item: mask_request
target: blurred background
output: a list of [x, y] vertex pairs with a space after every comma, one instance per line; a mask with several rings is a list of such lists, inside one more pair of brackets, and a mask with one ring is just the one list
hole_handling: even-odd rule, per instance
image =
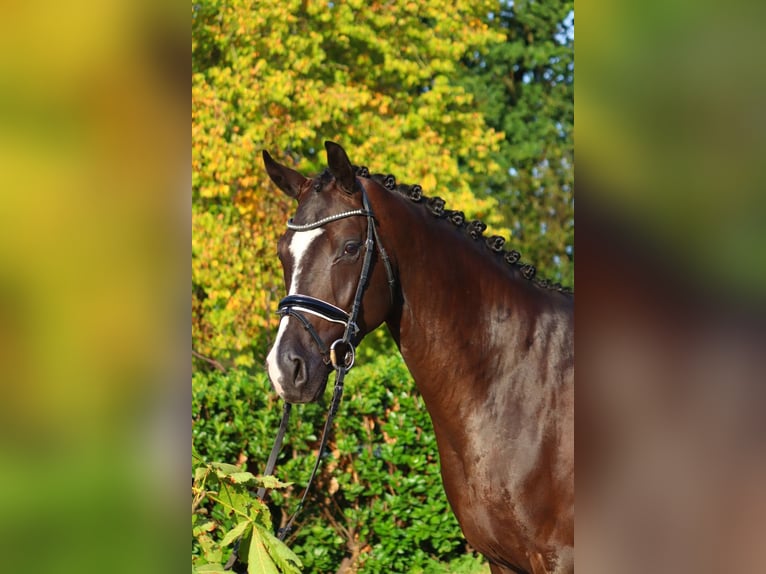
[[581, 572], [762, 572], [766, 567], [766, 554], [758, 538], [766, 526], [766, 379], [764, 372], [766, 257], [766, 196], [764, 192], [766, 137], [762, 100], [766, 75], [752, 60], [765, 49], [759, 27], [765, 13], [762, 3], [743, 1], [725, 4], [681, 2], [620, 3], [585, 0], [577, 4], [577, 267], [576, 343], [577, 347], [577, 564]]
[[[535, 2], [304, 3], [193, 2], [191, 16], [178, 4], [79, 1], [62, 5], [44, 1], [6, 4], [0, 23], [0, 314], [0, 528], [5, 570], [38, 572], [174, 570], [188, 567], [189, 404], [196, 426], [205, 427], [210, 454], [256, 465], [260, 446], [249, 452], [235, 418], [269, 391], [258, 372], [274, 326], [271, 311], [282, 291], [273, 245], [290, 208], [267, 183], [256, 157], [263, 148], [306, 173], [322, 168], [321, 141], [332, 138], [346, 147], [353, 160], [444, 197], [451, 207], [484, 219], [547, 278], [573, 287], [573, 20], [571, 3]], [[743, 0], [722, 6], [687, 2], [618, 3], [583, 0], [578, 4], [577, 149], [577, 347], [578, 567], [583, 571], [761, 572], [766, 566], [761, 534], [766, 526], [764, 380], [764, 147], [762, 4]], [[439, 517], [443, 553], [471, 554], [450, 538], [454, 526]], [[404, 479], [422, 462], [411, 449], [396, 474]], [[192, 135], [188, 131], [189, 36], [192, 40]], [[221, 406], [217, 418], [203, 414], [211, 392]], [[345, 552], [345, 541], [323, 533], [332, 552]], [[393, 363], [386, 384], [408, 385]], [[192, 312], [189, 316], [188, 265], [191, 239]], [[397, 439], [404, 445], [420, 444], [420, 436]], [[373, 415], [355, 402], [361, 421]], [[189, 325], [196, 358], [189, 362]], [[372, 340], [370, 349], [386, 349], [387, 342]], [[247, 390], [215, 395], [216, 388]], [[476, 566], [453, 561], [453, 570]]]
[[4, 2], [0, 19], [0, 365], [0, 535], [4, 572], [131, 572], [168, 571], [182, 547], [187, 568], [188, 534], [176, 526], [179, 514], [188, 526], [188, 462], [189, 370], [188, 336], [189, 186], [188, 13], [176, 13], [170, 4], [116, 0], [112, 2]]

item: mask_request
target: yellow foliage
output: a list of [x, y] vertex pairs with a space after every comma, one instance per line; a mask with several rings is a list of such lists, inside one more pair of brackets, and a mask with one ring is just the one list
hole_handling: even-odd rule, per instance
[[355, 163], [368, 165], [372, 171], [394, 173], [399, 181], [421, 184], [428, 195], [440, 195], [453, 209], [462, 209], [469, 216], [482, 216], [494, 225], [492, 200], [476, 200], [461, 165], [487, 172], [499, 169], [489, 158], [502, 136], [487, 129], [470, 96], [454, 81], [460, 56], [504, 40], [481, 21], [496, 3], [483, 0], [448, 2], [441, 0], [375, 2], [349, 1], [329, 4], [320, 2], [239, 0], [222, 5], [214, 0], [195, 1], [192, 5], [193, 45], [192, 133], [193, 199], [193, 346], [201, 353], [243, 365], [261, 361], [276, 324], [273, 310], [283, 291], [281, 271], [276, 258], [276, 244], [292, 206], [268, 181], [259, 156], [262, 148], [303, 172], [316, 172], [324, 167], [323, 140], [332, 139], [344, 145]]

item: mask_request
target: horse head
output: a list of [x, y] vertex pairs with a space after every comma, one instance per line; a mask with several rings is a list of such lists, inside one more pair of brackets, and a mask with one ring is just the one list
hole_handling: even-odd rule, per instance
[[[324, 392], [328, 377], [334, 368], [352, 368], [354, 357], [354, 349], [364, 336], [382, 323], [392, 308], [393, 296], [389, 289], [393, 283], [393, 275], [380, 239], [364, 185], [357, 177], [355, 169], [342, 147], [332, 142], [325, 142], [328, 167], [320, 176], [309, 178], [277, 162], [264, 150], [263, 157], [267, 173], [280, 190], [297, 201], [297, 208], [278, 244], [278, 253], [283, 269], [287, 296], [279, 303], [280, 323], [276, 338], [266, 360], [268, 373], [276, 392], [288, 403], [303, 403], [318, 400]], [[385, 265], [376, 264], [383, 258]]]

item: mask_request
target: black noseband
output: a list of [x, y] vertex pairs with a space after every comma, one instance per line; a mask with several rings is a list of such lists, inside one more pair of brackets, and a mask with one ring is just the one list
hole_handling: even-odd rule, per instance
[[278, 305], [278, 314], [283, 315], [288, 314], [292, 310], [309, 313], [320, 317], [331, 322], [339, 323], [345, 326], [350, 320], [349, 314], [343, 310], [331, 304], [316, 298], [304, 295], [288, 295], [281, 300]]
[[[277, 313], [282, 317], [289, 315], [295, 317], [309, 333], [319, 348], [324, 363], [338, 369], [338, 363], [335, 350], [339, 343], [343, 343], [343, 348], [347, 349], [343, 356], [346, 369], [350, 369], [353, 364], [355, 339], [359, 329], [348, 313], [334, 305], [313, 297], [304, 295], [288, 295], [279, 302]], [[346, 333], [344, 339], [336, 341], [328, 348], [309, 321], [304, 317], [304, 313], [314, 315], [330, 322], [341, 324], [346, 327]]]

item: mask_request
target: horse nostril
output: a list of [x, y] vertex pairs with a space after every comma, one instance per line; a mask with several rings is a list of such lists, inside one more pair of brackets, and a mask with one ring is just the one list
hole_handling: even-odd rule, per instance
[[305, 364], [303, 360], [299, 357], [292, 357], [291, 359], [293, 367], [293, 381], [296, 386], [300, 386], [304, 384], [306, 379], [306, 373]]

